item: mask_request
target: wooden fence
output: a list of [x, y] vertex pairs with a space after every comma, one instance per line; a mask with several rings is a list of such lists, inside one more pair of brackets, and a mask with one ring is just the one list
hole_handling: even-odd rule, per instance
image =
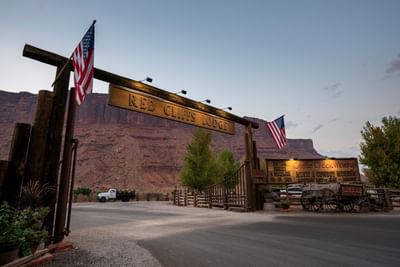
[[185, 190], [175, 190], [173, 194], [174, 205], [182, 206], [201, 207], [211, 208], [214, 207], [218, 207], [226, 209], [230, 209], [234, 208], [245, 209], [249, 206], [247, 202], [247, 193], [246, 172], [249, 165], [245, 163], [232, 175], [226, 178], [221, 182], [210, 186], [201, 192], [193, 192]]
[[200, 207], [205, 208], [209, 208], [211, 207], [209, 203], [209, 198], [206, 192], [198, 192], [183, 190], [175, 190], [173, 193], [173, 201], [174, 205], [181, 206]]
[[244, 164], [234, 174], [227, 178], [223, 181], [206, 188], [206, 191], [210, 197], [210, 203], [211, 207], [220, 207], [226, 209], [232, 208], [233, 207], [244, 208], [248, 207], [247, 198], [246, 169], [248, 165]]
[[400, 207], [400, 190], [396, 190], [390, 189], [389, 192], [389, 197], [393, 208], [394, 207]]

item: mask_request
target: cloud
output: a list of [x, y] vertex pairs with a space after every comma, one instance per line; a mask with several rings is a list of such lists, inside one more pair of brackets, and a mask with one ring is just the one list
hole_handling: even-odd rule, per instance
[[321, 128], [325, 126], [321, 124], [317, 125], [313, 130], [312, 133], [314, 133], [321, 129]]
[[330, 120], [329, 119], [328, 123], [332, 123], [338, 121], [338, 118], [334, 118]]
[[339, 82], [334, 80], [329, 84], [322, 89], [327, 92], [331, 98], [337, 98], [345, 92], [342, 90], [340, 90], [340, 87], [343, 85]]
[[286, 121], [285, 123], [285, 127], [288, 128], [293, 128], [298, 126], [298, 123], [295, 123], [291, 121]]
[[400, 54], [399, 54], [396, 59], [393, 60], [389, 65], [389, 66], [384, 73], [387, 75], [389, 75], [399, 72], [400, 74]]

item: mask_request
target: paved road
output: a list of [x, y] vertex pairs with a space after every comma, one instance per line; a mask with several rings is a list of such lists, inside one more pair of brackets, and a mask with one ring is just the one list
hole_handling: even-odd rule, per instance
[[101, 203], [79, 204], [73, 207], [72, 233], [70, 238], [79, 248], [67, 257], [56, 258], [52, 266], [108, 266], [106, 264], [132, 266], [221, 266], [400, 266], [400, 212], [389, 213], [351, 214], [313, 214], [300, 211], [282, 212], [235, 213], [220, 210], [176, 207], [166, 202], [132, 202], [128, 203]]

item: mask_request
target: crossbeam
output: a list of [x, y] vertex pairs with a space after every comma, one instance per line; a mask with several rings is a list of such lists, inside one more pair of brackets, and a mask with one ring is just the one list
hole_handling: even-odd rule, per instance
[[[94, 67], [94, 78], [110, 83], [126, 87], [140, 91], [184, 106], [200, 110], [235, 122], [246, 126], [251, 125], [251, 127], [256, 129], [259, 127], [258, 123], [246, 119], [225, 111], [178, 95], [150, 85], [105, 71]], [[26, 44], [23, 50], [23, 56], [51, 65], [58, 67], [68, 60], [67, 58], [57, 54]], [[72, 63], [69, 62], [66, 68], [67, 71], [72, 71]]]

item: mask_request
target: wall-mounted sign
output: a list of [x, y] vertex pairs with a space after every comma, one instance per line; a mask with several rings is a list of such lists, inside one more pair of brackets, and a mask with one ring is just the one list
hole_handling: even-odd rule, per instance
[[317, 183], [340, 182], [353, 182], [360, 181], [360, 177], [357, 159], [355, 158], [347, 158], [345, 159], [316, 159], [294, 160], [282, 160], [266, 159], [266, 169], [268, 181], [270, 183]]
[[235, 134], [235, 125], [232, 121], [198, 110], [190, 108], [153, 96], [135, 90], [111, 84], [109, 86], [109, 92], [108, 105], [144, 113], [172, 120], [205, 128], [229, 134]]

